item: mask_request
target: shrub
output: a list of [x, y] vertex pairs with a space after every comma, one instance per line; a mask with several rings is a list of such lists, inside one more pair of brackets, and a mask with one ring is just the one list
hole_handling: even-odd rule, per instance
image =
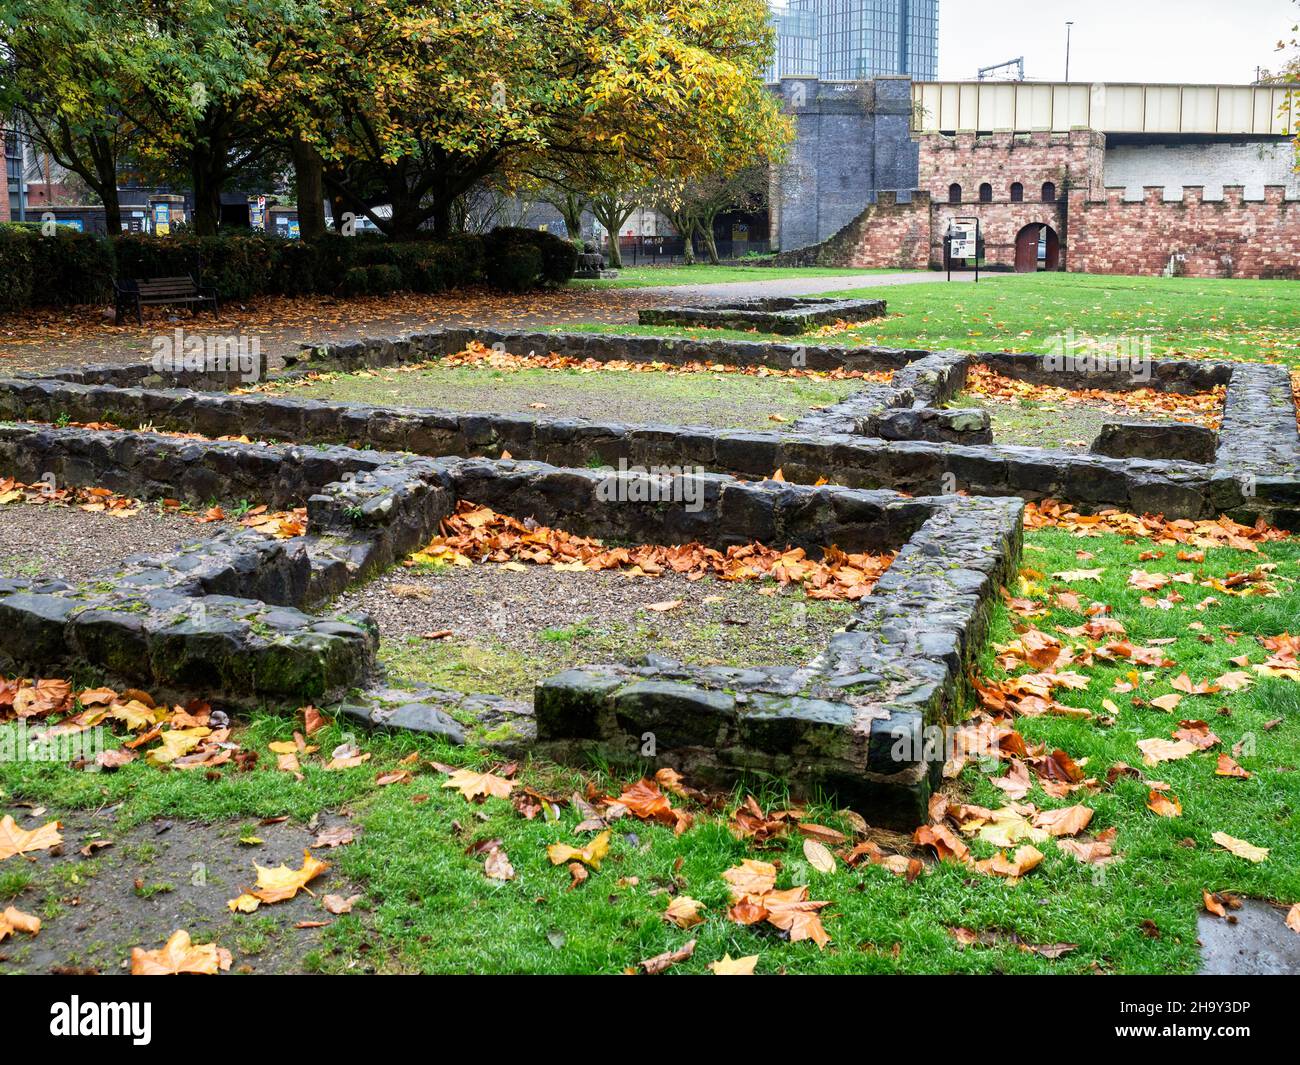
[[504, 238], [488, 242], [487, 248], [487, 279], [493, 287], [509, 292], [523, 292], [539, 287], [543, 280], [543, 258], [541, 250], [532, 242]]
[[157, 238], [144, 234], [131, 233], [113, 237], [116, 263], [116, 276], [121, 279], [153, 278], [197, 273], [200, 265], [195, 238], [183, 236]]
[[380, 265], [397, 265], [398, 250], [402, 245], [373, 232], [364, 232], [347, 239], [352, 242], [352, 260], [355, 265], [373, 266]]
[[367, 268], [359, 266], [346, 269], [341, 287], [341, 295], [352, 297], [368, 294], [369, 289], [369, 273]]
[[[486, 237], [488, 265], [488, 281], [498, 287], [507, 287], [494, 280], [494, 271], [503, 278], [509, 273], [517, 274], [521, 260], [518, 253], [505, 249], [528, 244], [537, 250], [540, 262], [537, 279], [525, 288], [563, 285], [571, 279], [577, 267], [578, 252], [573, 243], [548, 232], [520, 227], [497, 227]], [[515, 268], [506, 267], [503, 260], [507, 257], [516, 260]], [[522, 291], [514, 287], [511, 291]]]
[[559, 238], [527, 230], [502, 230], [488, 238], [463, 233], [443, 240], [394, 242], [380, 236], [327, 234], [310, 244], [269, 234], [238, 232], [203, 238], [185, 230], [164, 238], [128, 233], [107, 238], [60, 228], [52, 238], [41, 237], [39, 224], [0, 225], [0, 312], [18, 310], [34, 304], [100, 303], [111, 298], [111, 280], [191, 275], [215, 289], [222, 300], [244, 301], [266, 294], [384, 294], [405, 289], [431, 293], [483, 281], [490, 273], [499, 287], [521, 292], [564, 274], [566, 259], [553, 253]]
[[202, 237], [186, 233], [164, 238], [132, 234], [116, 238], [118, 274], [120, 278], [133, 278], [193, 275], [203, 284], [213, 286], [221, 300], [245, 300], [273, 290], [277, 248], [283, 239], [250, 233]]
[[196, 243], [202, 283], [214, 286], [221, 300], [246, 300], [271, 291], [277, 239], [258, 235], [239, 234], [232, 236], [185, 238]]
[[550, 286], [559, 287], [568, 283], [576, 271], [581, 245], [547, 232], [538, 232], [538, 246], [542, 254], [544, 282]]
[[452, 235], [436, 244], [445, 251], [440, 260], [449, 278], [448, 287], [481, 283], [486, 279], [486, 251], [484, 238], [478, 235], [466, 233]]
[[49, 236], [35, 235], [30, 244], [33, 295], [39, 294], [41, 302], [67, 305], [104, 303], [111, 300], [115, 260], [111, 243], [103, 237], [83, 233], [66, 226], [57, 226]]
[[273, 291], [288, 296], [308, 295], [317, 292], [320, 256], [317, 245], [297, 240], [281, 240], [275, 251], [272, 282]]
[[475, 235], [463, 234], [444, 240], [397, 243], [392, 246], [396, 265], [401, 269], [403, 287], [413, 291], [429, 293], [443, 291], [461, 285], [476, 283], [483, 279], [483, 241]]
[[315, 291], [325, 294], [335, 294], [343, 291], [347, 274], [354, 264], [355, 237], [346, 237], [334, 232], [328, 232], [312, 243]]
[[368, 291], [375, 295], [385, 295], [401, 289], [403, 285], [402, 271], [395, 265], [382, 263], [365, 267]]
[[15, 226], [0, 225], [0, 312], [15, 312], [30, 306], [32, 298], [31, 244], [34, 237]]

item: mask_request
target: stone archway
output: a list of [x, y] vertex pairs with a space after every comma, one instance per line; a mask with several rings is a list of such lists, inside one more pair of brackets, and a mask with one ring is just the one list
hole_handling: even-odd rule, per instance
[[1053, 227], [1044, 223], [1032, 223], [1023, 227], [1017, 235], [1015, 245], [1015, 267], [1018, 272], [1035, 272], [1039, 270], [1058, 270], [1060, 261], [1060, 243], [1058, 234]]

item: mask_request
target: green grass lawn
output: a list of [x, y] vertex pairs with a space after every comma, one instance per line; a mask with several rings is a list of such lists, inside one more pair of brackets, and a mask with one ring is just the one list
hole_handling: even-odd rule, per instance
[[753, 266], [715, 266], [707, 264], [697, 264], [690, 266], [632, 266], [621, 268], [618, 278], [607, 280], [578, 280], [570, 283], [571, 287], [606, 288], [637, 288], [773, 280], [807, 277], [831, 277], [877, 273], [894, 273], [898, 271], [878, 269], [829, 268], [817, 267], [801, 268]]
[[[941, 349], [1046, 352], [1054, 340], [1072, 330], [1076, 337], [1122, 337], [1149, 340], [1152, 356], [1272, 361], [1300, 365], [1300, 281], [1170, 279], [1050, 273], [1031, 275], [995, 275], [976, 285], [944, 282], [938, 274], [934, 283], [873, 288], [856, 288], [832, 294], [887, 299], [890, 317], [834, 333], [821, 342], [832, 344], [873, 344]], [[754, 338], [753, 333], [601, 325], [580, 327], [601, 331]]]
[[[1101, 782], [1100, 790], [1053, 800], [1035, 783], [1025, 800], [1044, 808], [1082, 802], [1096, 811], [1089, 833], [1115, 827], [1118, 861], [1099, 871], [1044, 843], [1044, 863], [1015, 885], [953, 864], [933, 864], [911, 884], [876, 865], [821, 873], [806, 862], [799, 836], [761, 847], [732, 838], [724, 820], [700, 811], [696, 825], [679, 838], [665, 827], [627, 819], [615, 823], [609, 858], [572, 890], [568, 871], [547, 861], [547, 844], [590, 839], [574, 830], [582, 815], [569, 805], [555, 821], [524, 819], [502, 798], [476, 806], [440, 786], [444, 778], [430, 762], [488, 768], [492, 755], [404, 735], [358, 737], [372, 760], [358, 768], [326, 773], [317, 756], [303, 758], [303, 780], [277, 770], [267, 743], [291, 738], [294, 719], [258, 714], [234, 738], [262, 756], [248, 772], [164, 772], [138, 761], [111, 774], [91, 774], [54, 764], [0, 762], [0, 812], [21, 801], [59, 810], [119, 806], [120, 826], [164, 816], [182, 833], [186, 819], [310, 818], [322, 810], [345, 810], [362, 830], [355, 842], [320, 854], [336, 867], [312, 887], [319, 895], [349, 883], [364, 896], [352, 914], [333, 919], [309, 964], [321, 970], [459, 972], [617, 972], [696, 937], [695, 957], [675, 968], [696, 973], [723, 955], [759, 955], [758, 972], [1187, 973], [1197, 969], [1196, 922], [1202, 891], [1231, 891], [1288, 903], [1300, 901], [1300, 687], [1290, 680], [1260, 678], [1251, 690], [1187, 697], [1172, 714], [1148, 705], [1184, 670], [1197, 682], [1234, 670], [1233, 656], [1266, 657], [1254, 637], [1294, 628], [1300, 600], [1295, 581], [1300, 542], [1268, 544], [1259, 555], [1228, 549], [1210, 550], [1204, 563], [1177, 562], [1174, 548], [1108, 535], [1087, 539], [1050, 529], [1028, 534], [1025, 565], [1043, 573], [1100, 568], [1101, 580], [1036, 578], [1016, 592], [1050, 604], [1052, 586], [1069, 585], [1083, 600], [1108, 603], [1137, 646], [1159, 640], [1175, 667], [1149, 670], [1133, 694], [1111, 690], [1128, 665], [1075, 666], [1090, 680], [1085, 690], [1057, 693], [1062, 702], [1094, 711], [1091, 722], [1046, 716], [1017, 722], [1027, 742], [1065, 751]], [[781, 863], [778, 888], [807, 882], [811, 898], [832, 902], [824, 913], [833, 944], [785, 943], [773, 929], [730, 923], [722, 873], [748, 856]], [[87, 868], [80, 876], [52, 874], [79, 862], [76, 840], [60, 854], [0, 864], [0, 903], [75, 921], [69, 900], [106, 889]], [[1177, 583], [1187, 600], [1169, 610], [1144, 606], [1127, 581], [1132, 569], [1224, 576], [1266, 561], [1276, 565], [1277, 598], [1241, 598]], [[608, 795], [632, 778], [593, 764], [577, 770], [526, 760], [520, 780], [548, 795], [567, 796], [591, 783]], [[1137, 740], [1167, 737], [1183, 718], [1204, 718], [1222, 740], [1221, 748], [1144, 768]], [[323, 915], [305, 898], [238, 919], [256, 939], [267, 927]], [[518, 873], [509, 883], [487, 880], [473, 843], [498, 838]], [[993, 808], [1005, 801], [981, 768], [971, 765], [958, 781], [953, 795]], [[705, 902], [704, 923], [684, 932], [661, 918], [673, 892]], [[1147, 809], [1148, 780], [1164, 780], [1183, 805], [1182, 817], [1164, 820]], [[1215, 846], [1210, 836], [1218, 830], [1271, 850], [1265, 861], [1254, 865]], [[1238, 745], [1249, 780], [1214, 776], [1215, 754]], [[1083, 615], [1056, 606], [1032, 623], [1045, 632], [1083, 623]], [[1026, 621], [997, 606], [991, 643], [1006, 643]], [[852, 833], [852, 824], [830, 807], [812, 804], [803, 818]], [[1055, 960], [1022, 950], [1013, 937], [1030, 944], [1076, 944]], [[335, 724], [311, 737], [326, 756], [346, 731]], [[949, 930], [984, 932], [993, 945], [961, 948]], [[399, 767], [415, 773], [411, 781], [379, 787], [375, 775]], [[1140, 768], [1141, 779], [1121, 776], [1108, 787], [1107, 770], [1119, 761]], [[999, 675], [990, 645], [982, 663], [988, 676]], [[757, 797], [768, 808], [786, 797], [768, 790]], [[992, 855], [993, 845], [973, 841], [976, 857]], [[1193, 607], [1208, 594], [1219, 602], [1200, 612]], [[1162, 559], [1139, 561], [1143, 551], [1166, 550]], [[228, 943], [240, 966], [240, 938]]]

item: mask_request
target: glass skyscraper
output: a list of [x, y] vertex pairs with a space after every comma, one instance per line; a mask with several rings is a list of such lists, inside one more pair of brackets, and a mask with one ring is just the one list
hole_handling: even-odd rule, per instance
[[790, 0], [783, 6], [773, 10], [772, 19], [777, 32], [776, 55], [768, 73], [770, 80], [794, 76], [818, 77], [823, 80], [859, 80], [881, 75], [907, 75], [916, 80], [933, 80], [937, 77], [938, 0]]

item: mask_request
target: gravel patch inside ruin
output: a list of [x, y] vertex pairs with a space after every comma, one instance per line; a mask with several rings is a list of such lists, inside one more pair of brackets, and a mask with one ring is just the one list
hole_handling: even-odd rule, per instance
[[56, 506], [45, 504], [13, 503], [0, 508], [0, 576], [9, 578], [83, 580], [95, 576], [134, 554], [167, 552], [212, 535], [222, 526], [218, 523], [201, 524], [184, 514], [162, 513], [145, 503], [134, 513], [124, 516], [111, 512], [87, 512], [75, 506]]
[[400, 368], [329, 375], [308, 383], [275, 389], [289, 398], [332, 400], [380, 405], [501, 413], [525, 413], [547, 418], [571, 417], [629, 423], [703, 424], [721, 428], [774, 429], [815, 409], [833, 404], [866, 386], [859, 380], [765, 377], [735, 373], [688, 373], [527, 369], [506, 371], [491, 368], [435, 366], [420, 369]]
[[[634, 661], [651, 652], [692, 664], [768, 665], [803, 664], [822, 651], [833, 634], [848, 624], [852, 604], [811, 600], [796, 588], [781, 589], [773, 582], [725, 582], [709, 576], [694, 582], [682, 576], [631, 577], [615, 572], [579, 572], [532, 565], [512, 569], [496, 563], [416, 571], [399, 567], [339, 598], [334, 605], [341, 610], [364, 610], [376, 618], [382, 638], [381, 656], [393, 682], [410, 681], [465, 691], [527, 696], [538, 680], [575, 665]], [[647, 608], [677, 600], [682, 603], [666, 611]], [[451, 635], [432, 640], [423, 635], [448, 631]]]
[[1080, 402], [1072, 404], [1023, 400], [1004, 400], [963, 392], [947, 404], [951, 408], [977, 408], [989, 412], [994, 443], [1051, 448], [1090, 449], [1106, 422], [1129, 421], [1180, 423], [1187, 421], [1205, 425], [1206, 418], [1177, 418], [1158, 410], [1136, 409], [1127, 406], [1099, 401]]

